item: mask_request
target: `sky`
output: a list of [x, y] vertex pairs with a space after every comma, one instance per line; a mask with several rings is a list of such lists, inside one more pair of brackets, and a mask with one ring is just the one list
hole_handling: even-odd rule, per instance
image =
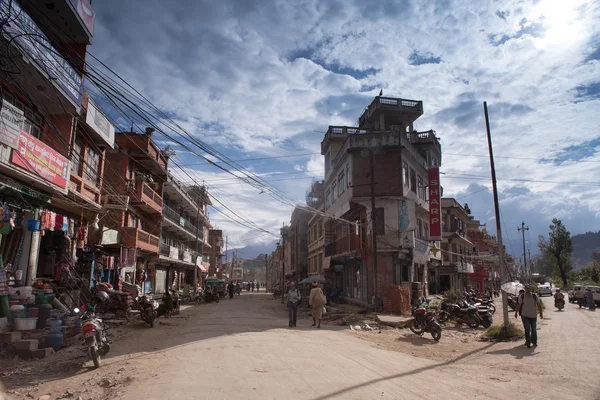
[[[312, 180], [324, 175], [320, 143], [329, 124], [354, 126], [362, 111], [382, 89], [384, 95], [424, 101], [424, 114], [414, 125], [420, 131], [435, 129], [442, 146], [442, 183], [445, 195], [468, 204], [476, 218], [495, 231], [488, 152], [482, 101], [488, 102], [500, 197], [501, 216], [507, 250], [517, 257], [523, 252], [518, 228], [523, 220], [530, 229], [524, 236], [533, 255], [537, 253], [537, 235], [547, 234], [552, 218], [560, 218], [572, 234], [600, 230], [600, 14], [600, 1], [569, 0], [507, 1], [313, 1], [244, 0], [236, 1], [156, 0], [132, 1], [105, 0], [92, 3], [97, 15], [92, 45], [87, 49], [191, 135], [256, 174], [300, 204]], [[291, 207], [203, 161], [190, 146], [181, 147], [170, 137], [156, 136], [158, 143], [176, 150], [171, 163], [181, 181], [202, 180], [212, 195], [230, 210], [217, 203], [211, 212], [212, 224], [225, 231], [231, 248], [276, 240], [277, 229], [290, 220]], [[230, 209], [262, 229], [250, 229], [232, 221]], [[121, 127], [129, 127], [128, 117], [111, 110], [111, 117]]]

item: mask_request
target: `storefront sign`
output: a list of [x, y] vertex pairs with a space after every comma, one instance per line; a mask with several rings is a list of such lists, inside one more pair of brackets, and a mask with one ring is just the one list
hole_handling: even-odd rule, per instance
[[429, 184], [428, 188], [429, 194], [430, 230], [430, 235], [429, 240], [434, 241], [438, 241], [442, 239], [441, 224], [441, 189], [439, 179], [439, 167], [430, 167], [428, 172]]
[[19, 166], [64, 189], [67, 187], [67, 180], [70, 165], [67, 159], [54, 150], [49, 146], [22, 130], [19, 140], [19, 146], [18, 150], [13, 150], [11, 159], [12, 163]]
[[90, 34], [93, 35], [94, 29], [95, 12], [93, 10], [89, 0], [70, 0], [71, 3], [76, 10], [83, 23], [86, 27]]
[[113, 229], [107, 229], [103, 231], [102, 235], [101, 244], [103, 245], [114, 244], [118, 243], [118, 231]]
[[88, 102], [86, 117], [85, 121], [95, 132], [99, 134], [106, 143], [112, 148], [114, 148], [115, 134], [115, 128], [104, 115], [95, 105], [90, 99]]
[[79, 107], [81, 103], [81, 97], [82, 79], [68, 61], [59, 55], [61, 53], [56, 50], [46, 36], [33, 20], [20, 6], [18, 2], [7, 0], [0, 0], [0, 8], [2, 12], [12, 22], [2, 25], [9, 39], [14, 39], [29, 58], [31, 58], [39, 67], [49, 75], [50, 79], [57, 79], [60, 86], [65, 92], [74, 102]]
[[453, 274], [457, 272], [457, 270], [456, 266], [440, 266], [439, 269], [439, 273], [440, 275], [449, 274]]
[[2, 107], [0, 111], [0, 142], [14, 149], [18, 148], [20, 132], [24, 117], [24, 112], [6, 101], [2, 102]]
[[344, 270], [344, 265], [336, 264], [334, 267], [335, 272], [343, 272]]

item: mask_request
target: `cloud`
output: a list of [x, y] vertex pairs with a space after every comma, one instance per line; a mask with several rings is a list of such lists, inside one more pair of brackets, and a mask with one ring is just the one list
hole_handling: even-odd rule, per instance
[[[176, 2], [107, 0], [93, 3], [97, 17], [92, 51], [192, 136], [183, 135], [154, 110], [147, 115], [158, 122], [166, 135], [155, 133], [157, 139], [174, 145], [179, 163], [192, 172], [196, 181], [212, 181], [215, 196], [224, 200], [233, 210], [267, 230], [276, 230], [288, 220], [291, 208], [254, 187], [234, 181], [213, 181], [232, 177], [198, 159], [193, 153], [207, 155], [213, 161], [226, 156], [233, 160], [259, 159], [234, 163], [260, 176], [299, 203], [313, 177], [322, 176], [323, 164], [319, 146], [328, 125], [352, 125], [382, 88], [384, 95], [424, 101], [424, 115], [414, 123], [418, 130], [435, 129], [442, 143], [446, 193], [467, 194], [470, 185], [489, 185], [489, 161], [482, 102], [488, 102], [498, 181], [501, 188], [503, 213], [507, 226], [515, 226], [523, 219], [532, 226], [545, 227], [554, 216], [563, 216], [573, 233], [596, 229], [600, 222], [600, 187], [585, 183], [596, 181], [600, 152], [596, 143], [600, 118], [598, 41], [599, 5], [579, 0], [565, 2], [508, 0], [504, 2], [453, 0], [432, 2], [387, 0], [375, 2], [302, 0], [295, 2], [272, 0], [215, 2], [182, 0]], [[255, 230], [228, 221], [225, 208], [212, 219], [232, 232], [232, 239], [251, 236]], [[476, 217], [491, 221], [489, 198], [484, 190], [472, 196], [479, 204]], [[132, 117], [113, 110], [109, 115], [124, 129], [130, 130]], [[232, 165], [218, 164], [232, 170]]]

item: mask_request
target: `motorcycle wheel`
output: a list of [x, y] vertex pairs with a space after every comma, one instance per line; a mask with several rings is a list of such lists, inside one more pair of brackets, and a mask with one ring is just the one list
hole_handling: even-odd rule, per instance
[[492, 321], [488, 319], [482, 319], [482, 321], [481, 325], [485, 328], [487, 329], [488, 328], [492, 325]]
[[470, 328], [475, 328], [479, 327], [480, 323], [480, 319], [476, 316], [473, 315], [466, 318], [465, 322]]
[[488, 307], [489, 307], [492, 314], [494, 314], [496, 312], [496, 308], [494, 304], [489, 304]]
[[441, 311], [437, 318], [439, 322], [444, 323], [449, 319], [449, 314], [445, 311]]
[[442, 329], [440, 326], [436, 326], [431, 332], [432, 338], [437, 342], [441, 339], [442, 333]]
[[90, 350], [90, 355], [96, 368], [100, 368], [101, 366], [101, 357], [96, 347], [91, 347]]
[[218, 303], [219, 303], [219, 299], [218, 295], [215, 299], [215, 302]]
[[423, 335], [424, 331], [424, 328], [415, 320], [414, 319], [409, 327], [412, 332], [418, 335]]

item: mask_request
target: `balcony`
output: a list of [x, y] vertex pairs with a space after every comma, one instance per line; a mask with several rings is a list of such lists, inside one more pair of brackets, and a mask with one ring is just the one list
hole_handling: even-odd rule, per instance
[[135, 192], [131, 202], [143, 210], [151, 214], [162, 214], [163, 206], [163, 201], [161, 196], [156, 192], [146, 183], [139, 180], [135, 182]]
[[[178, 234], [183, 234], [189, 239], [195, 239], [198, 231], [199, 231], [193, 223], [184, 217], [168, 205], [163, 205], [163, 213], [164, 221], [168, 222], [162, 226], [168, 231]], [[201, 240], [205, 239], [204, 238], [202, 231], [200, 231], [197, 237]]]
[[397, 122], [409, 122], [405, 120], [401, 121], [400, 115], [410, 115], [415, 120], [423, 114], [423, 105], [422, 101], [377, 96], [364, 112], [359, 119], [359, 127], [362, 127], [366, 125], [371, 117], [377, 117], [377, 114], [384, 113], [386, 117], [386, 125], [391, 125], [398, 120]]
[[23, 8], [38, 20], [44, 21], [51, 26], [63, 27], [53, 34], [60, 35], [60, 39], [64, 40], [68, 43], [82, 43], [89, 44], [93, 35], [95, 18], [95, 13], [91, 5], [91, 0], [52, 0], [41, 3], [37, 1], [29, 0], [20, 1]]
[[192, 264], [195, 256], [197, 253], [188, 248], [183, 249], [163, 243], [160, 243], [160, 250], [159, 254], [174, 261], [181, 261], [187, 263]]
[[123, 227], [119, 229], [122, 245], [128, 247], [133, 247], [140, 250], [151, 253], [158, 254], [160, 249], [160, 238], [140, 229], [131, 227]]
[[115, 142], [119, 149], [127, 152], [128, 156], [135, 160], [136, 162], [153, 175], [166, 179], [167, 173], [168, 159], [152, 140], [152, 129], [148, 129], [146, 133], [140, 134], [133, 132], [121, 132], [115, 133]]
[[350, 254], [348, 253], [355, 252], [359, 256], [363, 255], [361, 239], [359, 236], [352, 234], [343, 237], [325, 245], [325, 249], [324, 253], [325, 257], [331, 257]]

